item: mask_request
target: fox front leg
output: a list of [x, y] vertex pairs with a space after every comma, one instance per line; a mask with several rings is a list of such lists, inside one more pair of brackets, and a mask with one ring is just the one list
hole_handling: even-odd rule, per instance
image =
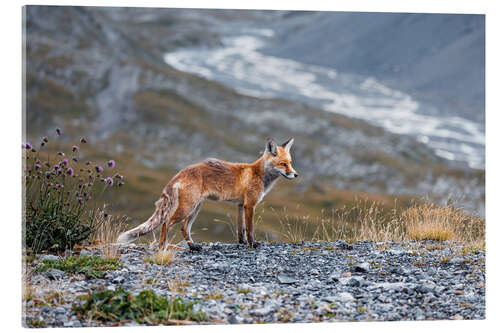
[[245, 204], [245, 219], [246, 231], [248, 243], [251, 248], [254, 248], [258, 246], [258, 243], [254, 241], [253, 222], [254, 209], [255, 205], [251, 205]]
[[244, 208], [243, 204], [239, 204], [238, 207], [237, 224], [238, 240], [240, 244], [245, 244], [247, 243], [245, 239], [245, 230], [243, 225], [244, 221]]

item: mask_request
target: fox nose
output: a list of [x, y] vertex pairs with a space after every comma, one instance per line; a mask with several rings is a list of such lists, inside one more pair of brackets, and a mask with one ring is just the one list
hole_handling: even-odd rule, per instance
[[295, 179], [296, 178], [300, 175], [296, 172], [294, 174]]

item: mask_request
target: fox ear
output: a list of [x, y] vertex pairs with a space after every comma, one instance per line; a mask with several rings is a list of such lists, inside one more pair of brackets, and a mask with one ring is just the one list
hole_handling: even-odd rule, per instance
[[290, 151], [290, 149], [294, 142], [294, 138], [292, 137], [281, 145], [286, 151], [287, 152], [289, 153]]
[[266, 147], [265, 151], [266, 153], [270, 153], [271, 155], [276, 156], [277, 154], [277, 146], [273, 139], [268, 139], [267, 144], [266, 142]]

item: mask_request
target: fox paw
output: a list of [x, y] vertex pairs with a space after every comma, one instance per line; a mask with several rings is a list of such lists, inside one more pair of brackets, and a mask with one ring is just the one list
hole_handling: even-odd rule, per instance
[[250, 244], [249, 244], [251, 248], [256, 248], [260, 246], [261, 245], [263, 244], [260, 242], [255, 241], [253, 242]]
[[198, 251], [198, 252], [202, 250], [202, 246], [198, 244], [190, 243], [188, 243], [188, 245], [191, 251]]
[[240, 239], [239, 242], [239, 244], [248, 244], [248, 242], [246, 240], [242, 239]]

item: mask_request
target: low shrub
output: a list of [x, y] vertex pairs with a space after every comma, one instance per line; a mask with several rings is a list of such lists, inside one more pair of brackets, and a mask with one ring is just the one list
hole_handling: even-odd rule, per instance
[[[105, 163], [106, 168], [92, 161], [82, 162], [80, 156], [80, 147], [76, 144], [71, 147], [69, 153], [60, 150], [53, 157], [47, 149], [49, 142], [48, 137], [43, 137], [37, 150], [28, 142], [23, 144], [23, 180], [25, 200], [25, 217], [23, 227], [23, 242], [25, 247], [37, 252], [46, 250], [61, 251], [65, 249], [72, 249], [75, 244], [80, 244], [88, 239], [98, 226], [95, 216], [96, 208], [93, 204], [95, 198], [111, 188], [124, 185], [123, 176], [116, 174], [112, 177], [105, 175], [105, 169], [109, 170], [115, 168], [115, 160], [110, 160]], [[56, 137], [60, 137], [62, 133], [61, 129], [56, 129]], [[84, 137], [79, 141], [83, 145], [88, 142]]]
[[198, 322], [208, 320], [207, 315], [200, 311], [197, 312], [193, 310], [194, 302], [187, 302], [179, 297], [169, 299], [165, 297], [156, 295], [152, 290], [143, 290], [135, 297], [121, 288], [116, 291], [107, 290], [95, 292], [90, 294], [79, 297], [84, 301], [80, 304], [76, 303], [73, 306], [73, 311], [79, 316], [92, 320], [96, 320], [106, 322], [118, 322], [130, 320], [134, 320], [140, 323], [145, 323], [150, 325], [167, 324], [180, 324], [174, 320], [189, 321], [196, 321]]
[[114, 270], [122, 268], [123, 266], [117, 259], [106, 259], [96, 256], [85, 256], [72, 256], [56, 260], [47, 259], [37, 266], [35, 271], [40, 272], [46, 271], [53, 268], [72, 274], [83, 274], [88, 278], [102, 278], [107, 270]]

